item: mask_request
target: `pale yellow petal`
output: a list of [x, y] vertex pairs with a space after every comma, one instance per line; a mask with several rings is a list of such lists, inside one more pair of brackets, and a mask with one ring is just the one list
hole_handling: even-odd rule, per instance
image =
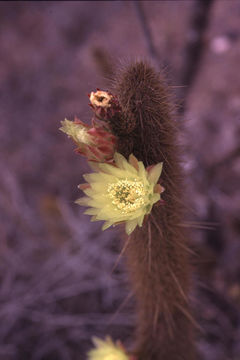
[[98, 162], [90, 161], [88, 163], [91, 169], [95, 171], [96, 172], [100, 171], [99, 170], [99, 165], [98, 167], [99, 163]]
[[99, 220], [113, 221], [111, 222], [114, 223], [121, 221], [124, 221], [130, 218], [128, 214], [123, 214], [119, 211], [115, 209], [112, 205], [113, 204], [107, 204], [106, 206], [102, 205], [101, 209], [99, 206], [99, 211], [96, 217]]
[[95, 192], [105, 193], [108, 187], [108, 183], [104, 182], [93, 182], [95, 183], [91, 183], [91, 189]]
[[87, 188], [81, 191], [85, 192], [83, 193], [90, 197], [94, 195], [96, 193], [91, 189], [93, 188]]
[[151, 168], [151, 169], [148, 174], [148, 178], [149, 182], [153, 183], [155, 185], [158, 181], [162, 171], [163, 163], [159, 163], [157, 164]]
[[156, 193], [154, 193], [151, 200], [152, 204], [153, 204], [160, 200], [160, 194]]
[[101, 210], [103, 206], [103, 202], [97, 201], [94, 199], [90, 198], [90, 202], [89, 202], [88, 206], [90, 206], [99, 210], [99, 211]]
[[135, 167], [130, 164], [125, 158], [124, 156], [118, 153], [115, 153], [114, 155], [114, 159], [118, 167], [119, 167], [124, 170], [126, 170], [129, 174], [134, 175], [132, 174], [137, 175], [137, 171]]
[[96, 218], [95, 214], [94, 216], [92, 216], [90, 221], [92, 222], [97, 221], [98, 221]]
[[111, 206], [111, 205], [108, 204], [104, 206], [104, 205], [103, 203], [103, 207], [99, 209], [99, 211], [97, 215], [96, 214], [96, 219], [99, 220], [108, 220], [113, 219], [111, 215], [112, 214], [112, 210], [113, 210]]
[[139, 217], [138, 218], [138, 224], [141, 228], [143, 223], [144, 217], [144, 215], [146, 214], [144, 214]]
[[145, 213], [145, 206], [144, 206], [139, 209], [135, 211], [130, 214], [129, 213], [128, 219], [131, 220], [132, 220], [139, 217], [144, 213]]
[[91, 208], [87, 209], [85, 212], [84, 210], [84, 214], [89, 215], [97, 215], [99, 211], [99, 209], [95, 208]]
[[103, 206], [96, 201], [89, 197], [83, 197], [79, 199], [74, 202], [78, 204], [78, 205], [85, 206], [100, 208]]
[[145, 168], [143, 162], [139, 161], [138, 163], [139, 169], [138, 174], [141, 179], [145, 185], [148, 183], [147, 177], [147, 173]]
[[107, 198], [106, 194], [103, 192], [93, 192], [93, 196], [92, 194], [90, 198], [91, 200], [96, 202], [96, 204], [100, 204], [102, 206], [106, 204], [111, 204], [111, 203]]
[[99, 180], [99, 174], [97, 173], [93, 173], [91, 174], [87, 174], [83, 175], [83, 178], [89, 183], [94, 182], [98, 182]]
[[138, 172], [135, 167], [130, 164], [126, 161], [125, 161], [123, 165], [124, 169], [130, 174], [135, 176], [138, 175]]
[[129, 235], [133, 232], [136, 227], [138, 222], [137, 219], [135, 219], [133, 220], [127, 221], [125, 227], [126, 233]]
[[100, 347], [100, 346], [105, 344], [105, 341], [101, 339], [94, 336], [92, 339], [93, 342], [96, 347]]
[[137, 171], [139, 170], [138, 161], [136, 157], [132, 154], [130, 154], [129, 158], [129, 162]]
[[74, 202], [77, 204], [83, 206], [90, 206], [89, 201], [90, 203], [90, 201], [89, 197], [83, 197], [78, 199]]
[[115, 162], [118, 167], [123, 169], [123, 164], [126, 160], [124, 156], [117, 152], [114, 153], [114, 158]]
[[114, 224], [110, 221], [106, 221], [102, 227], [102, 230], [105, 230], [113, 225]]
[[84, 178], [89, 184], [101, 182], [108, 183], [116, 181], [116, 177], [113, 176], [113, 175], [100, 172], [101, 173], [97, 173], [87, 174], [83, 175]]
[[99, 181], [107, 183], [116, 182], [117, 180], [118, 179], [114, 176], [109, 174], [106, 174], [102, 172], [98, 175], [100, 175]]
[[128, 174], [122, 169], [120, 169], [112, 165], [106, 164], [101, 164], [103, 163], [99, 164], [100, 169], [106, 173], [115, 177], [119, 179], [125, 178]]

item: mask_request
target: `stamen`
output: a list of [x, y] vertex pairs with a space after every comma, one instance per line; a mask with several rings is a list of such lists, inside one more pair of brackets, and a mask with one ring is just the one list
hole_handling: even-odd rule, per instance
[[140, 181], [136, 181], [130, 180], [124, 179], [126, 180], [119, 180], [118, 182], [109, 184], [107, 191], [111, 200], [113, 205], [119, 210], [123, 213], [128, 213], [134, 211], [138, 209], [145, 204], [145, 199], [144, 199], [146, 192], [145, 192], [143, 183]]

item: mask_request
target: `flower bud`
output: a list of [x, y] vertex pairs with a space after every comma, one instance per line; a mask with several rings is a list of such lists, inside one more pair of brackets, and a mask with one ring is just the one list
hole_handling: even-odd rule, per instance
[[75, 118], [75, 121], [70, 121], [66, 119], [61, 122], [62, 126], [60, 130], [65, 133], [74, 140], [77, 145], [76, 152], [81, 154], [87, 157], [88, 161], [103, 162], [111, 162], [115, 151], [116, 143], [116, 137], [112, 134], [108, 130], [107, 126], [100, 125], [95, 122], [90, 126], [80, 121], [79, 119]]

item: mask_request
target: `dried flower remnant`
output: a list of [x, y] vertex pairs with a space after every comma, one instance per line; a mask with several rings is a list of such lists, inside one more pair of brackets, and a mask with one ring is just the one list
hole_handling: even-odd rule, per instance
[[97, 89], [97, 92], [93, 92], [89, 93], [90, 105], [93, 110], [95, 115], [99, 120], [106, 121], [113, 120], [117, 121], [117, 119], [120, 120], [121, 114], [121, 108], [118, 101], [117, 97], [109, 92], [110, 91], [104, 91]]
[[77, 146], [76, 152], [86, 156], [89, 161], [104, 162], [112, 162], [116, 144], [116, 137], [109, 131], [107, 127], [93, 122], [92, 126], [85, 124], [76, 118], [75, 121], [70, 121], [66, 119], [61, 122], [62, 127], [59, 129], [73, 139]]
[[76, 203], [80, 205], [90, 207], [84, 213], [93, 216], [92, 221], [104, 220], [105, 222], [102, 228], [104, 230], [113, 225], [124, 223], [126, 232], [129, 236], [133, 232], [137, 225], [141, 227], [145, 216], [150, 213], [154, 204], [160, 200], [164, 188], [159, 184], [157, 184], [162, 170], [162, 163], [159, 163], [146, 169], [141, 161], [139, 161], [131, 154], [128, 162], [120, 153], [114, 153], [115, 164], [94, 164], [94, 167], [97, 172], [91, 174], [83, 175], [88, 184], [83, 184], [79, 186], [87, 196], [77, 200]]
[[106, 340], [102, 340], [98, 338], [94, 337], [93, 340], [94, 346], [95, 344], [95, 349], [90, 350], [87, 355], [88, 355], [87, 360], [134, 360], [133, 356], [129, 356], [120, 341], [117, 341], [115, 344], [110, 337], [106, 337]]
[[107, 108], [111, 106], [111, 101], [113, 97], [111, 93], [104, 91], [98, 90], [95, 92], [91, 92], [90, 97], [90, 101], [94, 108], [100, 107]]

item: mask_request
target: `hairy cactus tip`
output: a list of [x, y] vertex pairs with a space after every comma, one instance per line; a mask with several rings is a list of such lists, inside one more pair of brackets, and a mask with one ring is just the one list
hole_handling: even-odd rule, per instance
[[94, 165], [96, 172], [91, 174], [84, 175], [84, 179], [89, 183], [79, 185], [79, 187], [88, 196], [77, 199], [76, 203], [80, 205], [90, 207], [84, 213], [93, 216], [92, 221], [104, 220], [105, 222], [102, 228], [104, 230], [113, 225], [124, 223], [126, 232], [129, 236], [133, 232], [137, 225], [141, 227], [145, 216], [151, 212], [153, 205], [159, 201], [164, 188], [158, 182], [162, 169], [162, 163], [157, 164], [146, 169], [141, 161], [138, 161], [133, 154], [129, 155], [129, 162], [120, 153], [114, 153], [114, 165], [99, 163]]

